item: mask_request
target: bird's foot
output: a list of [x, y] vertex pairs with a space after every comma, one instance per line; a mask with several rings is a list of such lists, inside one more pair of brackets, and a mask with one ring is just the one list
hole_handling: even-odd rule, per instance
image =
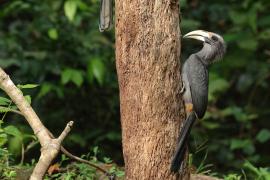
[[187, 164], [184, 162], [182, 162], [178, 172], [182, 175], [186, 173], [184, 172], [187, 172], [188, 168]]
[[185, 85], [182, 81], [182, 87], [180, 91], [181, 96], [185, 91]]

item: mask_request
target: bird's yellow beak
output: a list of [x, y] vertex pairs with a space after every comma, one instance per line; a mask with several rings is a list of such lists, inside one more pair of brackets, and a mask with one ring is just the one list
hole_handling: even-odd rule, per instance
[[212, 35], [212, 33], [210, 32], [205, 31], [201, 30], [196, 30], [191, 32], [190, 32], [184, 35], [183, 38], [190, 38], [199, 40], [205, 42], [205, 41], [207, 38], [210, 39]]

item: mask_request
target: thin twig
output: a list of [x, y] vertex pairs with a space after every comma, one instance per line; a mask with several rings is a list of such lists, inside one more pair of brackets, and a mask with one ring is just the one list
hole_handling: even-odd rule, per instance
[[[6, 111], [2, 117], [1, 121], [3, 121], [5, 118], [7, 114], [7, 113]], [[11, 101], [8, 106], [7, 108], [8, 110], [11, 105], [12, 103], [12, 101]]]
[[[75, 155], [74, 155], [71, 153], [61, 145], [61, 152], [70, 158], [76, 161], [83, 163], [88, 164], [88, 165], [93, 167], [100, 171], [106, 175], [110, 175], [110, 173], [106, 170], [97, 165], [79, 157]], [[11, 110], [13, 111], [9, 111], [17, 114], [24, 116], [23, 115], [20, 111], [15, 110]], [[55, 138], [55, 136], [47, 129], [48, 132], [51, 138]], [[31, 148], [28, 148], [29, 144], [26, 148], [25, 153]], [[34, 142], [34, 144], [36, 144], [36, 142]], [[31, 145], [33, 143], [33, 142], [32, 141]], [[0, 107], [1, 109], [1, 105]]]
[[23, 165], [25, 154], [25, 148], [23, 142], [22, 143], [21, 152], [21, 156], [20, 165]]
[[0, 109], [2, 109], [6, 111], [8, 111], [4, 113], [12, 112], [23, 116], [23, 115], [20, 111], [13, 109], [12, 109], [8, 107], [0, 106]]
[[[94, 164], [95, 163], [91, 163], [91, 162], [86, 160], [74, 155], [67, 150], [62, 146], [61, 147], [61, 152], [70, 158], [79, 162], [87, 164], [97, 169], [102, 172], [107, 176], [111, 174], [106, 170], [102, 168], [101, 167]], [[55, 138], [53, 134], [47, 129], [48, 132], [52, 138]]]

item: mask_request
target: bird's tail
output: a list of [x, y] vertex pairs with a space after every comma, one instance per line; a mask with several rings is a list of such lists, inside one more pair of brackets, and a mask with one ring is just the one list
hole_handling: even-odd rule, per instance
[[193, 113], [189, 114], [180, 133], [179, 140], [179, 142], [177, 146], [176, 151], [172, 160], [170, 170], [175, 173], [178, 172], [181, 166], [182, 162], [183, 161], [186, 149], [187, 140], [189, 136], [191, 128], [193, 124], [197, 118], [195, 114], [195, 112], [191, 112]]
[[101, 0], [100, 7], [101, 8], [100, 11], [99, 28], [100, 32], [104, 32], [102, 31], [107, 30], [111, 28], [113, 23], [113, 1], [111, 0]]

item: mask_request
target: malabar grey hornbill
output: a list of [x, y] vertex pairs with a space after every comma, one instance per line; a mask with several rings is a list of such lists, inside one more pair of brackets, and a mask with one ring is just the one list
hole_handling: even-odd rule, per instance
[[179, 171], [183, 161], [187, 145], [187, 140], [189, 136], [192, 126], [196, 119], [201, 119], [205, 114], [208, 102], [208, 69], [210, 65], [218, 60], [222, 59], [224, 55], [226, 50], [226, 46], [224, 41], [222, 37], [218, 34], [201, 30], [197, 30], [189, 33], [184, 36], [184, 38], [191, 38], [199, 40], [203, 42], [203, 47], [200, 51], [189, 56], [189, 57], [184, 63], [182, 68], [183, 94], [183, 98], [185, 105], [186, 119], [180, 132], [179, 140], [176, 149], [174, 156], [171, 163], [171, 171], [175, 173]]
[[100, 13], [99, 24], [99, 28], [100, 32], [104, 32], [102, 31], [107, 30], [111, 28], [113, 24], [113, 0], [101, 0], [100, 5]]

